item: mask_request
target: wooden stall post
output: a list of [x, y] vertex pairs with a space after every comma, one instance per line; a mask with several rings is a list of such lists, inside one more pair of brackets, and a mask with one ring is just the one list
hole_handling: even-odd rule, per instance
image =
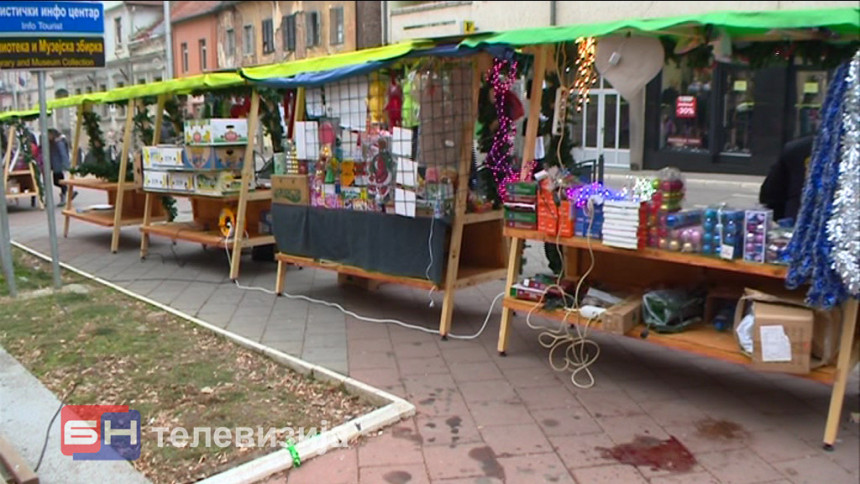
[[[527, 160], [532, 160], [534, 156], [540, 112], [544, 78], [550, 49], [550, 45], [542, 45], [537, 47], [535, 54], [534, 72], [529, 102], [529, 109], [523, 151], [523, 164], [520, 176], [521, 181], [526, 177], [528, 168]], [[523, 239], [517, 238], [512, 238], [508, 260], [506, 282], [505, 289], [509, 288], [515, 283], [521, 268], [521, 256], [523, 249]], [[509, 337], [509, 329], [512, 310], [503, 306], [497, 350], [501, 355], [505, 355]]]
[[448, 252], [442, 312], [439, 331], [442, 339], [446, 339], [450, 331], [453, 312], [455, 289], [458, 274], [461, 246], [463, 235], [468, 192], [469, 165], [471, 160], [473, 133], [473, 124], [467, 123], [463, 128], [460, 161], [458, 168], [458, 183], [455, 201], [453, 223], [450, 244]]
[[3, 176], [4, 182], [4, 188], [7, 187], [8, 177], [9, 176], [12, 151], [12, 141], [16, 135], [16, 126], [10, 126], [9, 131], [7, 137], [7, 141], [6, 150], [4, 154], [4, 160], [3, 164], [4, 172]]
[[119, 177], [117, 184], [117, 191], [114, 209], [114, 223], [111, 244], [111, 252], [116, 253], [118, 249], [119, 239], [122, 226], [123, 204], [128, 163], [128, 156], [130, 149], [132, 135], [132, 131], [134, 110], [134, 100], [129, 100], [127, 104], [126, 113], [126, 117], [121, 154]]
[[[159, 94], [156, 109], [156, 115], [153, 134], [152, 145], [155, 146], [159, 144], [163, 121], [163, 115], [166, 98], [166, 94]], [[149, 227], [151, 223], [151, 215], [153, 199], [153, 195], [149, 192], [145, 192], [145, 200], [142, 227]], [[150, 240], [149, 233], [142, 230], [140, 257], [142, 260], [146, 257]]]
[[850, 298], [844, 304], [842, 310], [843, 315], [840, 345], [834, 384], [831, 394], [831, 398], [823, 441], [825, 450], [832, 450], [837, 436], [845, 394], [850, 372], [857, 363], [858, 353], [860, 353], [860, 342], [855, 335], [858, 321], [858, 307], [860, 303], [857, 299]]
[[258, 91], [254, 89], [252, 93], [250, 111], [248, 117], [248, 142], [243, 163], [241, 186], [233, 245], [233, 251], [231, 259], [230, 279], [234, 281], [238, 279], [243, 237], [246, 220], [247, 201], [250, 182], [254, 175], [254, 150], [259, 118], [259, 104], [260, 100]]
[[[89, 109], [88, 105], [82, 104], [77, 106], [76, 124], [72, 147], [72, 155], [70, 165], [72, 169], [69, 175], [70, 180], [74, 178], [74, 170], [80, 161], [79, 156], [80, 140], [83, 121], [83, 115], [85, 111]], [[65, 208], [67, 211], [72, 209], [72, 203], [74, 196], [74, 186], [70, 186], [67, 195], [66, 206]], [[64, 215], [64, 223], [63, 236], [67, 238], [69, 229], [69, 221], [70, 219], [68, 215]]]

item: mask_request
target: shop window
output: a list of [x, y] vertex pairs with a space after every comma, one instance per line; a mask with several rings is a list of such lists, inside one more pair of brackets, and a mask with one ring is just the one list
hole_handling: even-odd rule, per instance
[[806, 137], [817, 133], [821, 120], [821, 109], [827, 90], [827, 73], [823, 71], [798, 71], [796, 75], [796, 92], [795, 103], [793, 107], [794, 117], [794, 138]]
[[271, 18], [263, 20], [261, 25], [263, 53], [268, 54], [274, 52], [275, 49], [274, 44], [274, 37], [273, 22]]
[[296, 15], [293, 14], [282, 17], [282, 27], [281, 25], [282, 33], [283, 49], [288, 52], [292, 52], [296, 50]]
[[694, 69], [686, 65], [678, 66], [672, 62], [663, 67], [660, 101], [660, 149], [673, 151], [698, 152], [706, 152], [710, 149], [709, 128], [710, 130], [709, 114], [711, 106], [711, 91], [713, 80], [713, 72], [712, 68]]
[[750, 155], [750, 145], [754, 105], [754, 72], [744, 68], [727, 65], [723, 72], [721, 99], [723, 99], [721, 126], [722, 152], [727, 154]]

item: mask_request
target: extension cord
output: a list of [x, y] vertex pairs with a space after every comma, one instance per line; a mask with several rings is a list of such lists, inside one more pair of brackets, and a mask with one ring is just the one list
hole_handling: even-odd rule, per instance
[[598, 319], [602, 314], [606, 312], [607, 309], [591, 305], [586, 305], [579, 308], [579, 314], [583, 317], [590, 319]]

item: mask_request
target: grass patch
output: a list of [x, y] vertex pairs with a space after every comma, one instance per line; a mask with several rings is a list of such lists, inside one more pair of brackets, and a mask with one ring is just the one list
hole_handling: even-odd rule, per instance
[[[91, 285], [89, 294], [55, 294], [27, 300], [0, 299], [0, 345], [27, 368], [61, 399], [76, 381], [78, 385], [66, 404], [107, 404], [126, 405], [140, 412], [143, 420], [141, 458], [131, 463], [154, 482], [189, 482], [211, 475], [278, 449], [274, 448], [206, 447], [158, 447], [155, 427], [202, 427], [253, 428], [256, 436], [257, 428], [320, 428], [325, 420], [330, 428], [371, 410], [373, 406], [343, 392], [341, 388], [304, 377], [257, 353], [249, 351], [202, 328], [105, 287]], [[50, 267], [28, 255], [16, 253], [16, 268], [21, 267], [30, 289], [51, 285]]]
[[[40, 259], [33, 257], [14, 247], [12, 248], [14, 272], [16, 287], [19, 292], [23, 292], [52, 286], [52, 273], [51, 264], [47, 263]], [[9, 296], [9, 291], [8, 283], [4, 270], [0, 270], [0, 296]], [[77, 279], [75, 275], [69, 274], [61, 273], [62, 279], [66, 282], [72, 282]]]

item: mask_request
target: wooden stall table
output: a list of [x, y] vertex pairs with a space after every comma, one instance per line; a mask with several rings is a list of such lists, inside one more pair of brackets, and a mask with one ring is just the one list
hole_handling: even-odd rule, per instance
[[[611, 284], [628, 285], [633, 281], [641, 288], [653, 287], [663, 284], [709, 283], [724, 286], [753, 287], [776, 292], [785, 292], [783, 283], [787, 270], [784, 266], [746, 262], [741, 260], [726, 260], [698, 255], [665, 251], [651, 248], [628, 250], [609, 247], [596, 240], [589, 241], [581, 237], [555, 237], [536, 231], [505, 228], [505, 235], [516, 239], [555, 243], [563, 246], [566, 266], [565, 273], [568, 277], [580, 277], [592, 263], [589, 248], [594, 256], [594, 268], [587, 279]], [[835, 442], [849, 373], [857, 363], [860, 352], [860, 337], [858, 333], [858, 300], [850, 299], [843, 306], [837, 363], [814, 368], [809, 374], [799, 376], [832, 385], [831, 401], [823, 441], [826, 449], [830, 449]], [[643, 339], [644, 325], [639, 324], [622, 336], [666, 347], [685, 351], [712, 358], [739, 364], [750, 364], [750, 358], [742, 352], [732, 332], [721, 332], [705, 322], [678, 333], [662, 335], [652, 331]], [[561, 320], [565, 315], [565, 310], [549, 311], [537, 308], [535, 302], [516, 299], [509, 296], [503, 300], [503, 311], [497, 350], [506, 355], [512, 311], [532, 312], [548, 318]], [[573, 313], [566, 318], [573, 324], [584, 323], [588, 319]], [[597, 330], [603, 330], [600, 322], [590, 325]]]

